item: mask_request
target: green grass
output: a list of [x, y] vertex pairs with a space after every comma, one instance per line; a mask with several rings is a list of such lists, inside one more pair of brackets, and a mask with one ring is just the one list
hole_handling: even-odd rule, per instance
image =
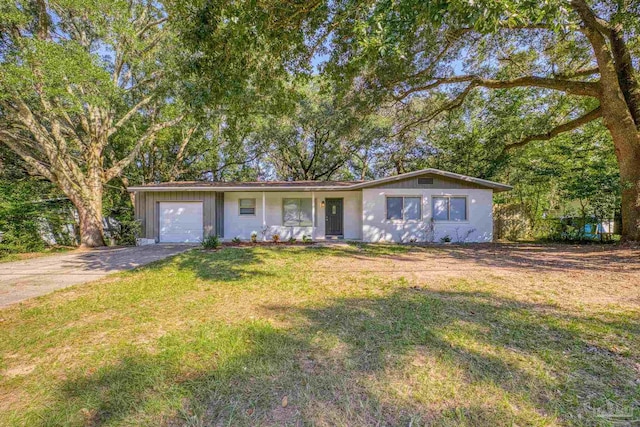
[[[214, 252], [195, 250], [153, 265], [84, 286], [70, 288], [0, 312], [0, 424], [7, 425], [392, 425], [607, 425], [609, 419], [599, 415], [608, 407], [633, 410], [639, 419], [640, 332], [638, 311], [616, 305], [589, 305], [545, 298], [479, 274], [464, 274], [435, 281], [388, 273], [387, 268], [400, 260], [417, 263], [420, 257], [440, 257], [440, 249], [355, 244], [336, 248], [301, 247], [226, 249]], [[540, 286], [554, 288], [553, 280]]]

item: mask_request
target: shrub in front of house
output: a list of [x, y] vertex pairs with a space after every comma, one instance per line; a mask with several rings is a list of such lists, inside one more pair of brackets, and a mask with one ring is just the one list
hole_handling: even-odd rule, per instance
[[210, 235], [206, 237], [205, 237], [202, 242], [202, 247], [205, 249], [217, 249], [220, 245], [220, 240], [219, 236], [215, 235]]

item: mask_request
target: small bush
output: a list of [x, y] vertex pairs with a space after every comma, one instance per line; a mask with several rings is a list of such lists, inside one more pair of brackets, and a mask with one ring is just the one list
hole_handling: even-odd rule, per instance
[[288, 242], [291, 244], [295, 243], [298, 240], [294, 237], [292, 237], [288, 239]]
[[110, 237], [115, 240], [116, 243], [122, 245], [136, 245], [136, 239], [141, 236], [141, 225], [140, 221], [134, 220], [125, 220], [119, 220], [115, 229], [111, 230]]
[[274, 243], [278, 243], [280, 241], [280, 237], [279, 234], [275, 233], [274, 235], [273, 233], [272, 240]]
[[220, 245], [220, 240], [219, 236], [215, 235], [210, 235], [206, 237], [205, 237], [202, 242], [202, 247], [205, 249], [217, 249]]
[[250, 238], [252, 243], [257, 243], [257, 236], [258, 236], [257, 232], [253, 231], [255, 232], [252, 232]]
[[448, 235], [446, 235], [440, 239], [440, 242], [443, 243], [448, 243], [452, 241], [450, 236]]
[[302, 239], [303, 243], [312, 243], [312, 238], [306, 235], [303, 235]]
[[237, 236], [233, 238], [232, 241], [232, 242], [236, 244], [241, 243], [241, 241], [240, 237]]

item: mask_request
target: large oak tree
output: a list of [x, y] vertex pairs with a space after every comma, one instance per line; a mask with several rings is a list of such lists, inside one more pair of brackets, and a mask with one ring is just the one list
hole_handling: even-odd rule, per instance
[[[214, 168], [197, 171], [210, 149], [205, 147], [211, 135], [205, 133], [211, 122], [233, 121], [235, 115], [281, 105], [283, 63], [271, 56], [274, 51], [279, 59], [280, 46], [272, 46], [274, 37], [254, 38], [256, 30], [251, 24], [258, 18], [228, 2], [203, 1], [197, 9], [179, 1], [115, 0], [22, 0], [0, 4], [0, 140], [21, 157], [32, 172], [53, 182], [73, 203], [79, 215], [82, 245], [99, 246], [104, 244], [102, 218], [104, 188], [110, 181], [125, 174], [133, 168], [146, 170], [158, 157], [174, 162], [167, 172], [149, 171], [152, 179], [177, 179], [185, 175], [213, 178], [220, 176], [220, 167], [246, 164], [246, 159], [226, 159]], [[170, 130], [187, 116], [186, 123], [174, 132]], [[236, 12], [242, 16], [242, 22], [228, 18]], [[203, 40], [208, 49], [200, 49]], [[184, 171], [185, 164], [194, 170]], [[172, 153], [159, 153], [169, 148]], [[133, 180], [141, 177], [132, 173]]]
[[158, 132], [178, 122], [181, 115], [165, 115], [163, 108], [167, 103], [168, 60], [171, 46], [166, 14], [157, 3], [144, 1], [39, 0], [4, 2], [0, 12], [0, 140], [21, 157], [33, 173], [44, 177], [57, 185], [78, 210], [82, 246], [104, 246], [102, 215], [103, 187], [132, 163], [141, 149], [155, 138]]
[[[613, 141], [620, 171], [622, 199], [623, 238], [640, 241], [640, 89], [638, 83], [638, 71], [640, 56], [640, 6], [637, 2], [584, 0], [555, 0], [543, 2], [524, 0], [460, 0], [438, 1], [401, 0], [392, 2], [372, 0], [317, 2], [312, 9], [305, 5], [311, 23], [320, 21], [319, 16], [325, 17], [321, 25], [301, 27], [307, 32], [307, 45], [315, 49], [324, 45], [330, 58], [323, 69], [346, 87], [350, 97], [368, 104], [389, 101], [401, 103], [420, 97], [429, 98], [433, 108], [415, 120], [414, 124], [429, 122], [443, 112], [459, 107], [474, 90], [531, 90], [531, 96], [551, 99], [555, 96], [558, 102], [541, 102], [536, 111], [520, 111], [521, 122], [505, 142], [507, 150], [517, 149], [537, 140], [548, 141], [563, 133], [576, 130], [589, 122], [602, 121]], [[543, 125], [539, 119], [540, 110], [547, 111], [548, 119]], [[572, 108], [556, 108], [569, 102]]]

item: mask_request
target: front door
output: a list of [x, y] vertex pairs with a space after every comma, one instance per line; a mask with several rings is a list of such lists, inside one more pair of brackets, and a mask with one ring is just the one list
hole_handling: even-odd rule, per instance
[[328, 236], [343, 236], [343, 198], [329, 199], [328, 197], [325, 201], [325, 234]]

